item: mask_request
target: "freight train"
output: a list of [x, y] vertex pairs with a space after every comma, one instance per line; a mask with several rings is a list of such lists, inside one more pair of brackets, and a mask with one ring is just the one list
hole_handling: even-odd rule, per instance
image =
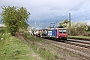
[[36, 36], [44, 38], [53, 39], [59, 41], [66, 41], [67, 39], [67, 29], [65, 28], [50, 28], [52, 29], [39, 30], [37, 30]]

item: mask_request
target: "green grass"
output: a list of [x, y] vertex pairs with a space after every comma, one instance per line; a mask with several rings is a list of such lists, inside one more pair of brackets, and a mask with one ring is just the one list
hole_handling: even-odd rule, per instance
[[43, 38], [36, 38], [32, 36], [28, 36], [29, 41], [34, 42], [30, 44], [30, 46], [36, 53], [40, 54], [41, 57], [47, 60], [56, 60], [55, 57], [54, 51], [53, 53], [49, 48], [46, 47], [48, 46], [42, 46], [42, 45], [44, 42], [45, 41], [41, 39]]
[[28, 33], [27, 38], [28, 39], [31, 41], [43, 42], [41, 41], [43, 41], [42, 38], [38, 38], [34, 36], [30, 36]]
[[[12, 36], [9, 34], [4, 34], [6, 35], [1, 36], [3, 35], [0, 36], [4, 38], [3, 40], [0, 40], [0, 60], [45, 60], [43, 59], [48, 60], [56, 60], [58, 59], [54, 57], [56, 57], [59, 56], [57, 57], [64, 58], [64, 56], [60, 54], [59, 55], [55, 55], [57, 54], [49, 48], [48, 48], [46, 44], [45, 46], [45, 41], [43, 40], [41, 39], [43, 38], [36, 38], [33, 36], [31, 36], [27, 35], [28, 41], [31, 43], [29, 44], [25, 43], [24, 41]], [[55, 47], [53, 47], [53, 48], [59, 50]], [[2, 34], [1, 31], [0, 33]], [[42, 45], [43, 43], [44, 45]]]
[[0, 60], [37, 60], [37, 57], [31, 55], [33, 55], [32, 51], [33, 53], [33, 51], [28, 45], [28, 44], [21, 40], [15, 37], [13, 37], [9, 34], [5, 34], [4, 37], [6, 39], [0, 40]]
[[[10, 35], [11, 34], [6, 33], [8, 34], [6, 34], [0, 37], [3, 37], [5, 39], [1, 40], [0, 41], [0, 60], [45, 60], [43, 59], [50, 60], [57, 60], [53, 57], [55, 56], [54, 52], [50, 51], [50, 49], [45, 46], [45, 47], [42, 46], [37, 44], [37, 43], [34, 42], [43, 42], [42, 38], [36, 38], [32, 36], [27, 35], [28, 39], [31, 39], [28, 41], [33, 43], [28, 44], [24, 42], [24, 41], [19, 39], [15, 37]], [[38, 56], [39, 57], [36, 56], [37, 54]]]
[[5, 28], [0, 28], [0, 41], [2, 37], [3, 38], [5, 37], [1, 36], [5, 33]]
[[68, 36], [68, 38], [72, 38], [83, 39], [90, 40], [90, 36]]
[[[73, 57], [71, 56], [78, 57], [78, 55], [76, 54], [72, 54], [74, 53], [64, 51], [61, 47], [61, 49], [59, 48], [55, 46], [53, 46], [49, 44], [48, 44], [43, 40], [40, 38], [36, 38], [32, 36], [31, 37], [30, 35], [29, 40], [33, 42], [33, 43], [30, 44], [30, 46], [36, 53], [40, 54], [41, 57], [47, 60], [57, 60], [61, 59], [61, 60], [66, 57], [63, 55], [68, 55], [68, 57]], [[57, 53], [56, 51], [60, 51], [58, 50], [60, 49], [61, 52], [64, 52], [59, 54], [59, 52]], [[55, 52], [54, 50], [55, 49]], [[63, 54], [64, 53], [66, 54]]]
[[34, 44], [30, 45], [31, 49], [32, 47], [33, 49], [36, 53], [40, 54], [41, 57], [47, 60], [55, 60], [54, 56], [55, 56], [54, 52], [51, 52], [50, 49], [49, 49], [46, 47], [42, 47], [36, 44]]

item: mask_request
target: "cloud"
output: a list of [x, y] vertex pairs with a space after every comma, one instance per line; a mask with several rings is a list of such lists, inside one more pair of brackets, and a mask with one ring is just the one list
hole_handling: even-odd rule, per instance
[[[31, 14], [29, 20], [29, 23], [31, 24], [33, 23], [30, 23], [31, 21], [35, 21], [39, 22], [40, 21], [45, 21], [43, 22], [48, 21], [49, 21], [48, 24], [50, 23], [51, 20], [51, 22], [56, 20], [60, 21], [61, 20], [68, 19], [68, 15], [69, 11], [72, 15], [73, 18], [73, 16], [76, 17], [76, 18], [71, 19], [75, 21], [85, 19], [88, 17], [84, 17], [88, 14], [86, 13], [90, 13], [90, 11], [88, 11], [86, 10], [90, 10], [90, 5], [89, 7], [90, 3], [90, 0], [85, 0], [87, 1], [83, 0], [0, 0], [0, 6], [4, 6], [2, 5], [6, 6], [10, 6], [8, 5], [13, 6], [13, 5], [16, 6], [21, 7], [22, 6], [26, 8]], [[1, 7], [0, 9], [0, 14], [1, 12]], [[85, 14], [85, 16], [81, 16], [84, 14]], [[83, 12], [85, 11], [87, 11], [87, 12]], [[89, 17], [88, 19], [90, 19]], [[81, 17], [78, 17], [79, 16]]]

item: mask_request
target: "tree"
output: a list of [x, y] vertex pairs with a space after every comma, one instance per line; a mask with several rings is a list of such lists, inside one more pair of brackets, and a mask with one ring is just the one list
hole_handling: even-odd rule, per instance
[[88, 26], [88, 31], [90, 31], [90, 26]]
[[68, 19], [65, 19], [63, 23], [65, 24], [69, 23]]
[[63, 20], [65, 21], [59, 23], [59, 26], [67, 27], [68, 22], [69, 23], [68, 19]]
[[[71, 23], [71, 34], [74, 35], [82, 35], [86, 34], [87, 30], [89, 30], [89, 28], [86, 22], [75, 22]], [[69, 31], [69, 21], [68, 20], [64, 20], [64, 21], [59, 23], [59, 26], [62, 26], [68, 29], [66, 30]]]
[[21, 8], [13, 6], [7, 6], [9, 7], [3, 6], [2, 8], [3, 10], [1, 16], [2, 14], [2, 20], [6, 27], [7, 30], [9, 30], [7, 31], [11, 33], [11, 35], [15, 36], [16, 32], [18, 32], [22, 31], [28, 27], [28, 24], [27, 24], [30, 13], [25, 9], [27, 8], [21, 7]]

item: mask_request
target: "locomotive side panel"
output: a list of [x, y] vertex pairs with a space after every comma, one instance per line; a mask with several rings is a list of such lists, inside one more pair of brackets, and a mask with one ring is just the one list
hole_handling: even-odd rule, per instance
[[57, 33], [57, 31], [55, 30], [48, 30], [47, 32], [47, 36], [50, 37], [56, 37]]

